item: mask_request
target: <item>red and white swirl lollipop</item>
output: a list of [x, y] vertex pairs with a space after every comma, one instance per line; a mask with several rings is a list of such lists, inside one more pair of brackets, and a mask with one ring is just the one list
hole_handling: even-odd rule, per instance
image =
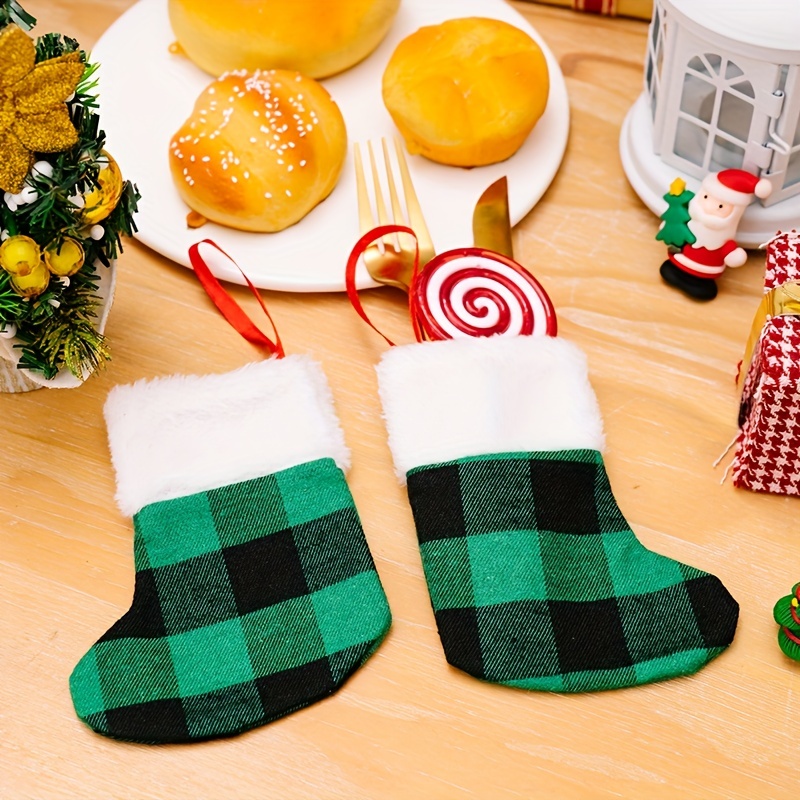
[[556, 336], [557, 320], [553, 305], [544, 289], [526, 269], [516, 262], [496, 252], [474, 247], [450, 250], [432, 259], [419, 274], [412, 290], [412, 309], [426, 338], [437, 340], [465, 337], [532, 335]]

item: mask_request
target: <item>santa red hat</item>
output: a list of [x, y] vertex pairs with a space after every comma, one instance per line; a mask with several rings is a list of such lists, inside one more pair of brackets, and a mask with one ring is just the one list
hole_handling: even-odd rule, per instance
[[703, 180], [701, 189], [725, 202], [738, 206], [746, 206], [750, 204], [754, 195], [760, 199], [764, 199], [769, 196], [772, 190], [772, 184], [767, 180], [740, 169], [728, 169], [707, 175]]

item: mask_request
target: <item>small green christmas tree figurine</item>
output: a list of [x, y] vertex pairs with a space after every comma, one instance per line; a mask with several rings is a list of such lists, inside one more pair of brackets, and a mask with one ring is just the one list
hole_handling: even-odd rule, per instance
[[794, 585], [791, 594], [780, 599], [774, 607], [773, 615], [780, 628], [778, 635], [778, 643], [785, 656], [800, 662], [800, 582]]
[[670, 190], [664, 197], [668, 204], [668, 208], [660, 217], [663, 223], [656, 235], [656, 239], [665, 243], [668, 247], [677, 251], [687, 244], [695, 244], [696, 238], [687, 225], [691, 218], [688, 208], [689, 203], [694, 196], [694, 193], [686, 189], [686, 183], [680, 178], [676, 178], [670, 186]]

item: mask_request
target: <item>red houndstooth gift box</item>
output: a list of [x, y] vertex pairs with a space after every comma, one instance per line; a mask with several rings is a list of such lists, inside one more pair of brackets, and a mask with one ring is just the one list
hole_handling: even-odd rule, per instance
[[793, 231], [776, 235], [767, 246], [764, 297], [756, 317], [740, 375], [743, 381], [736, 454], [733, 462], [732, 473], [734, 485], [757, 491], [800, 496], [800, 232]]

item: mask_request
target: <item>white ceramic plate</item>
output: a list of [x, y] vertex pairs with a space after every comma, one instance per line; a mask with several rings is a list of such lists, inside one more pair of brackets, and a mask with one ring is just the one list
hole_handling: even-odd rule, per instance
[[[108, 136], [108, 147], [127, 177], [137, 184], [143, 196], [137, 221], [139, 240], [163, 255], [188, 267], [188, 247], [203, 238], [211, 238], [229, 253], [257, 287], [288, 291], [343, 291], [345, 261], [358, 236], [355, 182], [351, 154], [347, 158], [339, 184], [330, 196], [297, 225], [273, 235], [242, 232], [210, 223], [195, 231], [186, 227], [187, 210], [173, 185], [168, 164], [168, 146], [172, 135], [191, 113], [197, 96], [212, 79], [184, 57], [172, 55], [167, 48], [174, 40], [168, 18], [167, 0], [141, 0], [109, 28], [93, 50], [92, 59], [99, 63], [101, 126]], [[322, 81], [342, 110], [351, 143], [397, 134], [380, 96], [383, 70], [398, 42], [423, 25], [435, 24], [454, 17], [481, 16], [502, 19], [528, 32], [545, 50], [552, 84], [546, 112], [520, 150], [507, 162], [469, 170], [435, 164], [420, 157], [410, 157], [410, 169], [437, 251], [472, 244], [471, 222], [473, 207], [483, 190], [502, 175], [508, 175], [511, 220], [515, 225], [542, 197], [559, 167], [568, 139], [569, 109], [565, 83], [557, 62], [536, 31], [503, 0], [404, 0], [388, 37], [370, 57], [345, 73]], [[220, 279], [243, 283], [240, 274], [225, 260], [209, 256], [209, 265]], [[374, 286], [364, 270], [356, 278], [360, 287]]]

